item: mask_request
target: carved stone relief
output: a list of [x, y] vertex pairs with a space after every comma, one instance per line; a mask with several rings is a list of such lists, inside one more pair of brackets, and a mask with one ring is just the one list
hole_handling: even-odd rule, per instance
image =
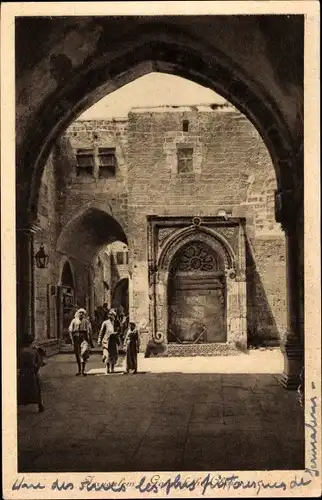
[[175, 229], [168, 227], [164, 228], [160, 228], [158, 232], [158, 242], [160, 247], [162, 247], [166, 239], [176, 231]]
[[212, 271], [218, 268], [216, 259], [214, 253], [206, 245], [201, 242], [193, 242], [183, 249], [173, 263], [172, 268], [178, 271], [194, 271], [198, 270], [203, 271]]
[[226, 238], [227, 241], [229, 242], [235, 253], [237, 253], [238, 243], [238, 227], [218, 227], [214, 228], [216, 232]]

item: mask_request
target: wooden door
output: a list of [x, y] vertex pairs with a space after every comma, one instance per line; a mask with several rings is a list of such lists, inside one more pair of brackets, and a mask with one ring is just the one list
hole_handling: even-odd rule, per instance
[[225, 291], [224, 274], [218, 267], [215, 254], [211, 248], [200, 242], [196, 242], [184, 247], [176, 256], [171, 269], [168, 287], [168, 337], [170, 342], [207, 343], [226, 342], [225, 307]]

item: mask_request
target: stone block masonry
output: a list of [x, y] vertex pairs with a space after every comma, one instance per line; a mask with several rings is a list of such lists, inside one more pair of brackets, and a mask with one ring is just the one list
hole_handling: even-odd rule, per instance
[[[245, 218], [247, 302], [247, 328], [249, 341], [263, 343], [278, 342], [285, 328], [286, 320], [285, 247], [284, 233], [275, 221], [274, 208], [275, 172], [268, 152], [261, 138], [250, 122], [230, 105], [215, 108], [210, 106], [143, 108], [132, 109], [127, 118], [106, 120], [76, 121], [67, 131], [60, 144], [64, 144], [48, 163], [43, 177], [42, 190], [48, 189], [55, 203], [41, 195], [38, 212], [43, 225], [56, 229], [46, 234], [53, 257], [46, 283], [59, 282], [59, 262], [64, 256], [57, 253], [55, 246], [61, 230], [72, 221], [79, 217], [78, 230], [85, 234], [88, 247], [95, 245], [96, 254], [108, 241], [106, 225], [90, 227], [87, 222], [82, 225], [82, 213], [97, 207], [118, 223], [124, 232], [129, 251], [130, 303], [130, 315], [138, 323], [150, 323], [149, 299], [148, 227], [146, 218], [151, 215], [174, 217], [212, 217], [223, 211], [229, 216]], [[40, 310], [44, 306], [43, 279], [38, 277], [36, 311], [39, 335], [45, 329]], [[79, 169], [79, 150], [92, 153], [90, 175]], [[105, 178], [101, 174], [102, 161], [112, 162], [115, 167]], [[82, 290], [75, 290], [75, 294], [91, 296], [90, 283], [86, 292], [86, 281], [77, 278], [76, 282], [83, 283]], [[112, 154], [110, 158], [100, 156], [102, 148]], [[112, 224], [110, 240], [115, 236]]]

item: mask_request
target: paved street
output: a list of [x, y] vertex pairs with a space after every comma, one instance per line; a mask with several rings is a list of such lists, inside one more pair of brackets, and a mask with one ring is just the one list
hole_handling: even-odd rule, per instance
[[[139, 360], [140, 374], [123, 376], [121, 366], [115, 374], [106, 376], [99, 354], [94, 354], [88, 364], [88, 377], [75, 377], [76, 369], [72, 354], [61, 354], [49, 359], [41, 372], [44, 400], [46, 411], [40, 414], [32, 407], [19, 408], [18, 417], [19, 445], [19, 471], [100, 472], [147, 470], [181, 470], [298, 469], [304, 466], [304, 438], [302, 413], [295, 392], [288, 392], [281, 387], [273, 374], [254, 372], [256, 367], [261, 367], [261, 372], [281, 366], [280, 355], [269, 351], [257, 351], [246, 356], [205, 358], [163, 358]], [[251, 374], [242, 373], [247, 365]]]

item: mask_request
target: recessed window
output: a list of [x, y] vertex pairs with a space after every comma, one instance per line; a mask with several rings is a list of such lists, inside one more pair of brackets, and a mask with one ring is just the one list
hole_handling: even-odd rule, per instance
[[192, 173], [193, 171], [193, 148], [187, 147], [177, 149], [178, 169], [178, 173]]
[[123, 265], [124, 263], [124, 252], [117, 252], [116, 255], [116, 263], [119, 265]]
[[116, 161], [115, 148], [99, 148], [99, 178], [103, 178], [115, 177]]
[[76, 157], [77, 163], [77, 176], [92, 176], [94, 171], [94, 151], [91, 149], [80, 149], [78, 150], [77, 151]]
[[189, 130], [189, 120], [183, 120], [183, 132], [188, 132]]

